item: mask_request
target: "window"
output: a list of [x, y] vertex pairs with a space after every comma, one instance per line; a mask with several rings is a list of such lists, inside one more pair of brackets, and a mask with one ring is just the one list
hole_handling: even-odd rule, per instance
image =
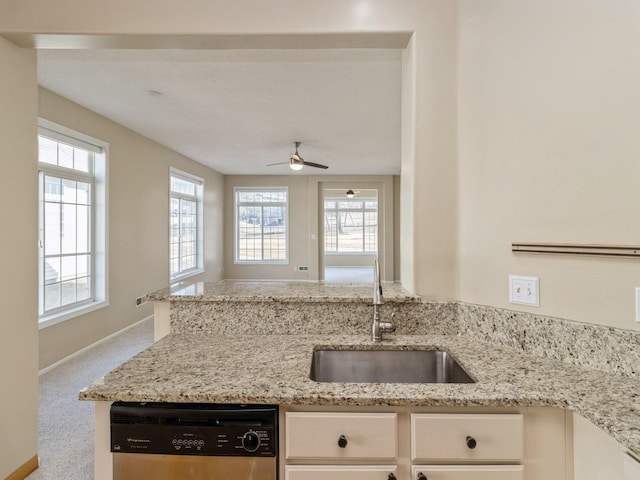
[[203, 252], [202, 225], [203, 214], [202, 210], [203, 180], [173, 168], [170, 171], [170, 279], [174, 280], [203, 272]]
[[324, 204], [324, 249], [326, 254], [376, 254], [378, 249], [377, 241], [378, 237], [378, 205], [377, 198], [337, 198], [325, 197]]
[[263, 263], [267, 264], [288, 263], [288, 188], [235, 188], [235, 220], [236, 225], [235, 232], [235, 263]]
[[39, 191], [39, 312], [41, 327], [82, 314], [106, 304], [106, 261], [105, 257], [106, 227], [106, 144], [97, 140], [41, 119], [39, 123], [38, 145]]

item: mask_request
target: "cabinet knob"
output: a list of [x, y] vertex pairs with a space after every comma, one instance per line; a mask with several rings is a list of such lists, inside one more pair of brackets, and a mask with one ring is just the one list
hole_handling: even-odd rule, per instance
[[420, 472], [418, 472], [417, 476], [417, 480], [428, 480], [428, 479], [424, 473]]
[[339, 439], [338, 440], [338, 445], [340, 448], [344, 448], [346, 447], [348, 442], [347, 441], [346, 437], [344, 435], [340, 435]]
[[475, 449], [477, 445], [477, 441], [471, 436], [466, 436], [466, 444], [469, 449]]
[[397, 480], [397, 478], [394, 473], [389, 473], [388, 478], [388, 480]]

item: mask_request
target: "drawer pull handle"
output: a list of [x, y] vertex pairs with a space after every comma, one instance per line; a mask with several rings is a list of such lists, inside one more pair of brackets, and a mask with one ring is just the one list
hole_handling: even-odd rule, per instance
[[477, 445], [477, 441], [471, 436], [466, 436], [466, 444], [469, 449], [475, 449]]
[[397, 480], [397, 478], [394, 473], [389, 473], [388, 478], [388, 480]]
[[420, 472], [419, 472], [417, 476], [417, 480], [428, 480], [428, 479], [424, 473]]
[[339, 439], [338, 440], [338, 445], [340, 448], [344, 448], [346, 447], [348, 442], [347, 441], [346, 437], [344, 435], [340, 435]]

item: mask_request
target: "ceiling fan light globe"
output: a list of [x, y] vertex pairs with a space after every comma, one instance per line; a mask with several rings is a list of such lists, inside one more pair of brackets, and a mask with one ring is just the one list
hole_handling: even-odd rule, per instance
[[292, 157], [292, 161], [290, 163], [290, 168], [293, 170], [298, 171], [302, 169], [303, 168], [303, 164], [302, 163], [298, 161], [299, 162], [294, 161]]

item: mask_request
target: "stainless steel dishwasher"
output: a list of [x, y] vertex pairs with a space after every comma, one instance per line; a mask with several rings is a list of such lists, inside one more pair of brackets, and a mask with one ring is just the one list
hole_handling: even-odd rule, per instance
[[149, 403], [115, 402], [111, 408], [111, 451], [113, 455], [113, 480], [278, 480], [278, 406], [264, 405]]

